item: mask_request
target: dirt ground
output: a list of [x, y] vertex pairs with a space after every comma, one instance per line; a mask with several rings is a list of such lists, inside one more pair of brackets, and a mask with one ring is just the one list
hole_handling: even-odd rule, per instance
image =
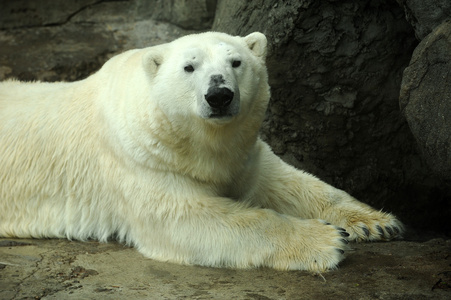
[[338, 269], [319, 275], [313, 275], [304, 271], [295, 271], [283, 272], [264, 268], [247, 270], [221, 269], [192, 266], [185, 266], [151, 260], [144, 257], [134, 249], [114, 242], [105, 244], [96, 242], [81, 242], [55, 239], [47, 240], [23, 239], [0, 239], [0, 299], [451, 299], [451, 240], [445, 238], [417, 236], [412, 235], [405, 240], [382, 243], [353, 244], [345, 260]]

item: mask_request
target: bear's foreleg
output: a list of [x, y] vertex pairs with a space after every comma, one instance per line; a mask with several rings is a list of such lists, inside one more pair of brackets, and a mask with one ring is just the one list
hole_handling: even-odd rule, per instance
[[182, 205], [175, 206], [166, 214], [157, 213], [143, 219], [134, 217], [134, 223], [131, 227], [133, 244], [146, 256], [157, 260], [216, 267], [246, 268], [253, 267], [269, 267], [282, 270], [307, 270], [315, 272], [320, 272], [335, 268], [344, 257], [343, 253], [347, 246], [347, 233], [342, 229], [318, 220], [303, 220], [293, 217], [279, 214], [272, 210], [249, 207], [227, 198], [200, 196], [196, 199], [175, 199], [174, 201]]
[[274, 154], [266, 143], [260, 142], [260, 164], [257, 193], [251, 201], [256, 205], [272, 209], [278, 212], [306, 219], [322, 219], [335, 225], [345, 228], [350, 234], [350, 240], [387, 240], [401, 236], [403, 229], [403, 224], [390, 214], [378, 211], [367, 205], [358, 201], [345, 192], [331, 186], [309, 174], [288, 165]]

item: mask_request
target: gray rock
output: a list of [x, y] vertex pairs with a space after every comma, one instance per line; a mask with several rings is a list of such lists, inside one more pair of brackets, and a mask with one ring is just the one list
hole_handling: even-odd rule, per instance
[[113, 34], [98, 27], [70, 24], [58, 26], [12, 29], [0, 32], [0, 81], [11, 76], [22, 80], [65, 81], [71, 81], [85, 77], [99, 68], [107, 58], [108, 54], [116, 51]]
[[411, 62], [404, 72], [400, 95], [400, 105], [419, 146], [424, 156], [432, 169], [448, 180], [451, 180], [451, 20], [439, 26], [420, 43], [414, 52]]
[[54, 26], [61, 25], [70, 21], [71, 17], [84, 10], [90, 7], [98, 1], [94, 0], [64, 1], [45, 1], [47, 0], [39, 1], [15, 0], [13, 1], [0, 1], [0, 13], [1, 11], [0, 26], [1, 29], [14, 28], [26, 28], [42, 26]]
[[102, 2], [85, 0], [81, 1], [60, 1], [42, 0], [38, 3], [26, 1], [0, 1], [0, 10], [2, 14], [0, 21], [0, 54], [0, 80], [15, 78], [22, 80], [61, 81], [72, 81], [84, 78], [98, 70], [108, 58], [125, 50], [150, 46], [167, 42], [194, 31], [183, 30], [172, 24], [143, 19], [148, 12], [141, 5], [143, 1], [124, 1]]
[[421, 40], [434, 30], [435, 26], [436, 27], [446, 20], [451, 19], [451, 0], [396, 0], [405, 10], [406, 18], [411, 24], [415, 31], [416, 37]]
[[211, 28], [215, 15], [217, 0], [173, 0], [169, 1], [153, 0], [137, 0], [137, 13], [143, 14], [145, 17], [170, 23], [179, 26], [184, 29], [191, 30], [207, 30]]

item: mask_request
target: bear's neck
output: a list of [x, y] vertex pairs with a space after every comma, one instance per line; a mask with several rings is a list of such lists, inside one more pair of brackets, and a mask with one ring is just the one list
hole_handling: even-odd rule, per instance
[[229, 124], [221, 125], [212, 124], [202, 119], [198, 119], [191, 124], [177, 130], [173, 123], [172, 144], [166, 150], [172, 154], [166, 162], [166, 164], [170, 171], [189, 176], [197, 180], [214, 184], [225, 184], [240, 173], [245, 168], [258, 137], [259, 121], [238, 120]]

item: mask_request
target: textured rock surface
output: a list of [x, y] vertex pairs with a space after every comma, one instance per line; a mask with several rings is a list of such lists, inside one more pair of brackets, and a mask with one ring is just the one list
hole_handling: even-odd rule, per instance
[[144, 18], [149, 12], [142, 7], [147, 1], [90, 1], [86, 0], [78, 1], [46, 1], [32, 2], [20, 1], [0, 1], [0, 29], [0, 80], [13, 77], [23, 80], [64, 81], [79, 80], [98, 70], [105, 61], [113, 55], [132, 48], [140, 48], [168, 42], [178, 37], [192, 32], [168, 23], [163, 23]]
[[207, 268], [192, 266], [183, 266], [158, 262], [144, 258], [135, 250], [115, 243], [101, 244], [94, 242], [72, 242], [65, 240], [12, 240], [0, 239], [0, 299], [202, 299], [414, 299], [449, 299], [451, 292], [451, 270], [448, 266], [451, 262], [451, 240], [435, 239], [423, 243], [403, 241], [387, 243], [355, 244], [338, 270], [323, 273], [324, 279], [302, 271], [281, 272], [270, 269], [239, 270]]
[[451, 182], [451, 56], [451, 21], [444, 23], [438, 27], [422, 41], [416, 49], [409, 65], [404, 72], [400, 96], [400, 105], [405, 116], [423, 154], [432, 168], [438, 173]]
[[86, 9], [88, 9], [100, 1], [96, 0], [62, 1], [38, 1], [16, 0], [14, 1], [1, 1], [0, 4], [1, 17], [0, 26], [1, 29], [14, 28], [24, 28], [44, 26], [56, 26], [64, 24], [70, 21], [73, 16]]
[[206, 30], [210, 29], [214, 18], [217, 1], [215, 0], [172, 0], [168, 1], [154, 0], [138, 0], [137, 10], [142, 13], [147, 12], [145, 15], [150, 18], [171, 23], [185, 29]]
[[399, 88], [403, 72], [417, 43], [411, 27], [407, 22], [403, 10], [393, 1], [292, 1], [283, 4], [274, 0], [256, 2], [238, 1], [219, 1], [217, 13], [213, 29], [241, 35], [257, 30], [263, 31], [269, 38], [271, 49], [268, 61], [272, 98], [268, 113], [268, 119], [263, 129], [264, 137], [284, 160], [309, 171], [330, 183], [345, 190], [376, 207], [394, 211], [403, 220], [418, 227], [433, 227], [445, 231], [451, 231], [449, 202], [451, 198], [451, 189], [431, 173], [419, 154], [415, 141], [406, 122], [399, 111]]
[[447, 0], [397, 0], [398, 3], [404, 8], [407, 19], [414, 29], [417, 38], [421, 40], [434, 30], [434, 29], [445, 21], [451, 19], [451, 1]]

